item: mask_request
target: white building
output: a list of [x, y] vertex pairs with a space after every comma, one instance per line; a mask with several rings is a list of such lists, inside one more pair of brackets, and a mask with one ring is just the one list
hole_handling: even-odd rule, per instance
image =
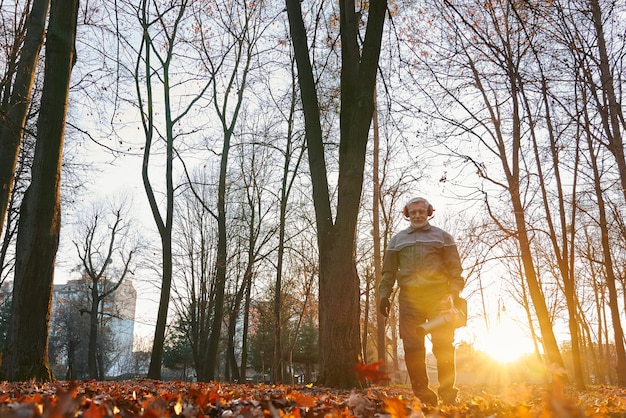
[[[114, 357], [111, 364], [105, 372], [105, 377], [114, 377], [127, 372], [126, 367], [133, 355], [133, 342], [137, 293], [131, 281], [125, 279], [114, 292], [104, 298], [101, 308], [101, 324], [107, 327], [114, 340]], [[90, 289], [91, 281], [87, 276], [77, 280], [71, 280], [64, 284], [55, 284], [52, 299], [51, 335], [63, 328], [63, 317], [60, 313], [64, 307], [71, 303], [77, 304], [83, 301], [82, 305], [85, 305], [84, 301], [90, 300]], [[105, 281], [104, 288], [100, 290], [100, 294], [106, 290], [106, 286], [113, 286]], [[86, 306], [81, 309], [81, 314], [85, 313]], [[76, 316], [76, 311], [71, 314]], [[88, 328], [85, 332], [89, 332]]]

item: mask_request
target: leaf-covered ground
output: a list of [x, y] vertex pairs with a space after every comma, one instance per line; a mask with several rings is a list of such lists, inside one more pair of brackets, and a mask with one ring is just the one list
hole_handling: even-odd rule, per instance
[[51, 418], [70, 417], [98, 418], [105, 417], [348, 417], [524, 417], [626, 417], [626, 389], [595, 387], [580, 393], [566, 388], [514, 385], [505, 388], [461, 387], [460, 403], [455, 406], [424, 407], [406, 388], [377, 386], [361, 390], [343, 391], [304, 386], [244, 385], [205, 383], [166, 382], [145, 380], [115, 382], [56, 382], [43, 384], [31, 383], [0, 383], [0, 418], [47, 417]]

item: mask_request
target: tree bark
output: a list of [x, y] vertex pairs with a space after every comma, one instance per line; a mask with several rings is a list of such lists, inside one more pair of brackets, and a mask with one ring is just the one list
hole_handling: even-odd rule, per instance
[[377, 361], [386, 361], [386, 318], [377, 310], [380, 303], [380, 296], [378, 290], [378, 285], [382, 277], [382, 256], [380, 226], [380, 192], [379, 169], [379, 145], [380, 141], [378, 125], [377, 96], [376, 90], [374, 90], [373, 140], [373, 200], [372, 204], [373, 230], [373, 251], [375, 286], [375, 291], [377, 343]]
[[5, 91], [10, 94], [10, 99], [3, 103], [0, 114], [4, 116], [0, 118], [0, 232], [3, 228], [14, 179], [15, 171], [28, 112], [30, 105], [30, 98], [40, 51], [44, 41], [45, 26], [49, 8], [50, 0], [34, 0], [31, 11], [27, 19], [25, 36], [12, 90], [8, 87]]
[[98, 316], [100, 301], [98, 289], [98, 281], [92, 281], [91, 288], [91, 308], [89, 313], [90, 317], [89, 325], [88, 350], [88, 371], [90, 379], [98, 379], [98, 364], [97, 359], [98, 337], [98, 333], [99, 329], [98, 324]]
[[27, 190], [21, 207], [17, 241], [15, 277], [12, 301], [12, 310], [7, 339], [7, 347], [0, 370], [3, 380], [22, 381], [32, 379], [39, 381], [48, 381], [53, 379], [48, 362], [48, 333], [55, 260], [58, 247], [61, 223], [60, 196], [61, 166], [70, 77], [75, 51], [75, 43], [78, 4], [77, 0], [52, 0], [47, 40], [44, 82], [38, 125], [37, 142], [32, 171], [32, 182]]
[[331, 208], [317, 91], [307, 45], [306, 33], [299, 0], [287, 0], [287, 11], [297, 68], [305, 121], [305, 134], [307, 143], [317, 228], [320, 266], [319, 289], [320, 373], [319, 384], [335, 387], [354, 387], [359, 385], [355, 370], [360, 354], [360, 288], [355, 259], [355, 232], [363, 182], [366, 148], [373, 111], [373, 95], [387, 2], [383, 0], [370, 1], [366, 34], [361, 54], [358, 43], [358, 23], [353, 1], [340, 0], [340, 26], [342, 53], [339, 166], [336, 218], [333, 223]]
[[251, 297], [252, 281], [249, 281], [246, 286], [244, 309], [243, 313], [244, 315], [243, 319], [242, 334], [241, 354], [240, 369], [240, 375], [243, 379], [242, 383], [246, 383], [247, 373], [246, 375], [248, 360], [248, 338], [250, 323], [250, 315]]
[[226, 184], [228, 161], [228, 157], [230, 150], [230, 142], [232, 134], [232, 130], [227, 130], [224, 134], [218, 186], [217, 216], [218, 230], [218, 235], [216, 263], [214, 311], [208, 343], [207, 352], [207, 359], [204, 376], [209, 381], [214, 379], [217, 366], [217, 358], [224, 314], [224, 297], [226, 285], [227, 271], [227, 258], [226, 191]]

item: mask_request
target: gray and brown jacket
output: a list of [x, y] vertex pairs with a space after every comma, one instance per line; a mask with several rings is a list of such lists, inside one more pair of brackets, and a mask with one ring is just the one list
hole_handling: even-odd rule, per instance
[[431, 305], [439, 302], [445, 295], [450, 293], [457, 294], [463, 289], [465, 282], [462, 276], [462, 267], [456, 244], [453, 237], [448, 233], [428, 223], [422, 228], [417, 230], [412, 227], [403, 230], [394, 235], [389, 242], [384, 259], [382, 271], [382, 279], [379, 285], [380, 299], [390, 298], [394, 285], [397, 281], [400, 290], [400, 300], [409, 300], [413, 303]]

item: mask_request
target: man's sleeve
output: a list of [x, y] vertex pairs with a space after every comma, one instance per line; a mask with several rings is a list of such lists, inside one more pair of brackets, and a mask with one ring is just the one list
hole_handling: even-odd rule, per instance
[[448, 273], [450, 289], [453, 292], [459, 293], [463, 290], [465, 283], [462, 273], [463, 270], [456, 244], [451, 236], [449, 236], [444, 246], [444, 264], [446, 267]]
[[381, 300], [388, 299], [391, 295], [396, 279], [396, 275], [398, 268], [398, 262], [397, 251], [387, 250], [384, 258], [382, 270], [382, 277], [381, 281], [379, 285], [379, 295]]

